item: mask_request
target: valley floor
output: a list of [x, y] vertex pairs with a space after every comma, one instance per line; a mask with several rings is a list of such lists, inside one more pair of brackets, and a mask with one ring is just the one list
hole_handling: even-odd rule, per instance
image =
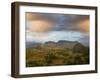
[[40, 47], [34, 48], [30, 47], [32, 48], [27, 48], [26, 51], [26, 67], [30, 67], [41, 66], [54, 66], [58, 65], [56, 66], [61, 65], [74, 65], [85, 64], [89, 64], [89, 54], [87, 53], [75, 53], [77, 52], [74, 53], [72, 49], [62, 48], [49, 48], [51, 47], [44, 48]]

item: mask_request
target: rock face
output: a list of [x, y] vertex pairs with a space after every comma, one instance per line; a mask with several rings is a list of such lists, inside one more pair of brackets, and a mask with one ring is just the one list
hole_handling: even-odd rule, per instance
[[43, 45], [43, 46], [48, 47], [56, 47], [57, 45], [57, 43], [52, 41], [47, 41], [49, 42], [45, 42]]
[[59, 47], [70, 48], [74, 48], [72, 47], [78, 43], [79, 42], [75, 41], [71, 41], [61, 40], [57, 42], [57, 44]]
[[77, 43], [73, 48], [73, 53], [89, 53], [89, 49], [90, 48], [86, 47], [80, 43]]
[[60, 40], [57, 42], [49, 41], [44, 43], [43, 45], [46, 47], [56, 47], [61, 48], [59, 47], [64, 48], [74, 48], [72, 47], [78, 43], [80, 42], [74, 41], [68, 41], [64, 40]]
[[[50, 48], [69, 48], [69, 49], [74, 49], [74, 51], [77, 51], [77, 49], [79, 50], [79, 49], [81, 50], [81, 49], [84, 49], [85, 46], [80, 43], [78, 41], [67, 41], [67, 40], [60, 40], [58, 42], [50, 41], [44, 43], [28, 43], [28, 44], [26, 44], [27, 47], [48, 47], [49, 48], [50, 47]], [[80, 48], [82, 48], [80, 49]]]

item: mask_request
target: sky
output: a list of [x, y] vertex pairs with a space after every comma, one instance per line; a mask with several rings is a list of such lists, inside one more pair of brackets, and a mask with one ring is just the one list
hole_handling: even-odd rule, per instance
[[52, 41], [56, 42], [60, 40], [76, 41], [82, 42], [89, 43], [89, 15], [84, 15], [70, 14], [66, 14], [50, 13], [35, 13], [27, 12], [26, 15], [26, 42], [36, 42], [43, 43], [48, 41]]

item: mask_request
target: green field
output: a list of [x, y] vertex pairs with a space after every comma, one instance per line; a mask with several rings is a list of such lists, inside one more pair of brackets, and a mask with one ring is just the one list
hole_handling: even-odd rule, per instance
[[31, 48], [26, 48], [26, 67], [30, 67], [41, 66], [54, 66], [58, 65], [56, 66], [61, 65], [74, 65], [85, 64], [89, 64], [89, 52], [88, 48], [82, 48], [81, 50], [81, 48], [77, 50], [78, 49], [73, 48], [75, 49], [61, 48], [59, 48], [55, 47], [57, 48], [52, 47], [54, 48], [50, 47], [29, 47]]

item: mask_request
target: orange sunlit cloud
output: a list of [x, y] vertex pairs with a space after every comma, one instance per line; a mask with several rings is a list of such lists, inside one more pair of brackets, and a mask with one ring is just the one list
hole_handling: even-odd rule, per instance
[[89, 23], [90, 24], [89, 20], [83, 20], [85, 21], [80, 21], [78, 24], [78, 29], [79, 27], [82, 31], [86, 32], [89, 32], [89, 25], [90, 27]]
[[40, 15], [42, 14], [38, 14], [28, 13], [26, 15], [26, 19], [29, 25], [30, 25], [29, 30], [33, 32], [47, 32], [52, 29], [54, 24], [56, 24], [52, 21], [43, 19], [44, 18]]
[[[28, 20], [32, 20], [33, 15], [30, 15], [29, 13], [27, 14], [26, 15], [26, 19]], [[31, 12], [31, 14], [32, 14], [32, 13]]]
[[26, 20], [29, 21], [36, 19], [36, 18], [41, 16], [38, 14], [39, 15], [31, 13], [27, 13], [26, 16]]
[[31, 26], [29, 30], [33, 32], [47, 32], [51, 29], [53, 28], [54, 23], [48, 21], [42, 20], [35, 20], [30, 22], [30, 26]]
[[[47, 15], [43, 14], [38, 13], [40, 14], [34, 13], [35, 14], [31, 13], [27, 13], [26, 15], [26, 19], [29, 24], [28, 27], [30, 24], [30, 31], [37, 32], [46, 32], [51, 31], [57, 26], [60, 30], [60, 27], [62, 27], [61, 30], [71, 30], [76, 31], [89, 32], [89, 16], [87, 19], [87, 16], [82, 16], [84, 17], [80, 16], [76, 16], [74, 14], [73, 18], [71, 16], [70, 18], [70, 19], [67, 19], [70, 15], [62, 17], [57, 18], [59, 17], [55, 15], [56, 16], [56, 20], [54, 16], [51, 16], [51, 14], [48, 15], [46, 14]], [[63, 23], [63, 25], [64, 26], [59, 26], [59, 24], [62, 24]], [[65, 19], [66, 23], [63, 21], [64, 22], [61, 21]], [[70, 22], [66, 22], [70, 20], [71, 18], [72, 20]], [[56, 29], [58, 30], [57, 27]], [[76, 19], [74, 18], [76, 17]]]

